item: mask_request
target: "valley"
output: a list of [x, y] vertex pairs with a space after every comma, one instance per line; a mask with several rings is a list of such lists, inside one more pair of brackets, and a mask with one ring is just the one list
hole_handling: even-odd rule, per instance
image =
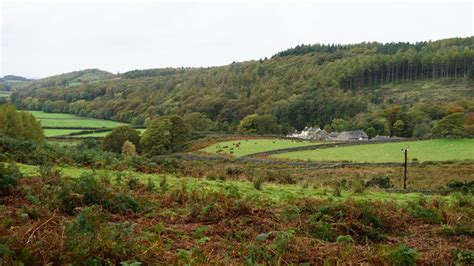
[[[81, 263], [88, 265], [350, 265], [470, 265], [474, 263], [474, 70], [474, 36], [413, 43], [378, 43], [298, 45], [264, 59], [233, 63], [217, 67], [143, 69], [114, 74], [100, 69], [86, 69], [33, 80], [9, 74], [0, 79], [0, 265], [57, 265]], [[408, 149], [406, 166], [402, 149]]]

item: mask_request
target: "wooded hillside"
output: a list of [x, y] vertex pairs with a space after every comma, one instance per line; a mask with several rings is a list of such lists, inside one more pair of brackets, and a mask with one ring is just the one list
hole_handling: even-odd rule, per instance
[[[143, 124], [146, 119], [159, 115], [182, 115], [194, 112], [200, 112], [216, 122], [221, 130], [235, 129], [241, 118], [251, 114], [272, 114], [285, 130], [300, 129], [308, 125], [325, 126], [337, 118], [351, 119], [360, 114], [381, 111], [389, 107], [394, 102], [407, 108], [412, 107], [413, 100], [409, 95], [398, 99], [391, 99], [381, 90], [404, 84], [408, 87], [423, 87], [425, 96], [430, 93], [429, 84], [443, 84], [444, 89], [454, 86], [465, 88], [461, 91], [454, 91], [450, 99], [436, 98], [437, 103], [444, 105], [459, 105], [467, 112], [473, 108], [474, 36], [411, 44], [407, 43], [365, 43], [349, 45], [302, 45], [279, 53], [269, 59], [231, 64], [223, 67], [137, 70], [125, 73], [114, 79], [112, 74], [92, 82], [80, 82], [74, 77], [69, 80], [76, 82], [75, 86], [57, 79], [41, 83], [23, 83], [10, 98], [19, 108], [58, 112], [76, 113], [80, 115]], [[438, 90], [433, 90], [431, 94], [436, 95]], [[420, 97], [421, 101], [431, 99]]]

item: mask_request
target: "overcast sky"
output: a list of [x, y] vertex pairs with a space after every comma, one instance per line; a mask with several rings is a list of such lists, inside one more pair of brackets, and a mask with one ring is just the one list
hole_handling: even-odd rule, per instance
[[20, 3], [4, 2], [1, 6], [1, 59], [0, 75], [13, 74], [36, 78], [88, 68], [99, 68], [116, 73], [137, 69], [190, 66], [194, 67], [224, 65], [236, 61], [243, 61], [269, 57], [277, 52], [302, 43], [353, 43], [365, 41], [377, 41], [381, 42], [434, 40], [451, 37], [473, 36], [473, 2], [447, 3], [412, 2], [396, 3], [292, 3], [198, 3], [155, 3], [134, 1], [118, 3]]

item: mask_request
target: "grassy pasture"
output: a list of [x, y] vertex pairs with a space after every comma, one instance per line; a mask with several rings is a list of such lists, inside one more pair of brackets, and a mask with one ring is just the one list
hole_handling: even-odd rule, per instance
[[[225, 192], [231, 190], [236, 190], [250, 198], [265, 200], [276, 203], [283, 203], [292, 200], [306, 198], [325, 199], [344, 200], [349, 198], [362, 201], [371, 200], [376, 200], [402, 202], [416, 200], [422, 195], [418, 193], [392, 193], [381, 191], [367, 191], [363, 193], [353, 193], [349, 191], [343, 191], [341, 197], [333, 198], [332, 189], [307, 187], [297, 184], [286, 184], [264, 183], [261, 190], [254, 189], [252, 182], [247, 181], [229, 180], [209, 180], [196, 178], [171, 175], [165, 175], [170, 189], [186, 187], [190, 191], [200, 189]], [[158, 183], [164, 176], [160, 174], [149, 174], [134, 172], [126, 172], [136, 177], [142, 182], [146, 182], [150, 179]], [[82, 173], [93, 171], [85, 168], [59, 167], [64, 176], [79, 177]], [[33, 176], [37, 175], [39, 168], [36, 166], [22, 164], [18, 164], [22, 173], [26, 175]], [[116, 175], [122, 171], [100, 170], [96, 170], [96, 173], [112, 176]], [[437, 196], [449, 199], [449, 196]]]
[[303, 141], [292, 140], [284, 139], [244, 139], [242, 140], [237, 140], [220, 142], [209, 146], [200, 150], [201, 151], [209, 153], [220, 153], [229, 154], [238, 157], [244, 156], [250, 154], [267, 151], [286, 148], [297, 147], [317, 144], [315, 142]]
[[86, 118], [80, 117], [76, 115], [72, 114], [62, 113], [46, 113], [42, 111], [27, 111], [33, 114], [37, 119], [88, 119]]
[[45, 113], [41, 111], [30, 111], [41, 123], [42, 127], [59, 127], [82, 128], [112, 128], [128, 124], [124, 123], [108, 120], [81, 117], [73, 114], [55, 113]]
[[11, 93], [12, 92], [4, 91], [0, 91], [0, 97], [8, 97], [6, 98], [10, 97]]
[[409, 148], [408, 156], [410, 161], [416, 158], [419, 162], [428, 161], [467, 160], [466, 159], [474, 160], [474, 139], [435, 139], [430, 140], [376, 144], [359, 145], [338, 147], [323, 149], [291, 152], [273, 155], [273, 157], [277, 158], [301, 160], [326, 161], [341, 161], [364, 162], [403, 162], [403, 155], [401, 151], [402, 148]]

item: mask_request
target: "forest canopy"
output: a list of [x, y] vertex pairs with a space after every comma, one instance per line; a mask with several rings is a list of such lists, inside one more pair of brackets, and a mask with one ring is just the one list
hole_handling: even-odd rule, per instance
[[[369, 120], [382, 120], [381, 114], [395, 102], [406, 112], [415, 108], [412, 103], [420, 99], [401, 98], [397, 99], [384, 95], [385, 84], [420, 83], [451, 79], [450, 84], [458, 84], [469, 89], [455, 91], [465, 93], [461, 97], [453, 91], [453, 96], [448, 99], [441, 97], [433, 104], [450, 105], [462, 105], [466, 115], [471, 112], [473, 99], [471, 94], [474, 74], [474, 37], [414, 43], [365, 43], [346, 45], [302, 45], [280, 52], [271, 58], [232, 64], [226, 66], [206, 68], [175, 68], [136, 70], [116, 76], [103, 74], [92, 82], [77, 83], [77, 76], [70, 75], [75, 86], [65, 85], [60, 82], [65, 77], [56, 76], [51, 83], [26, 82], [21, 84], [10, 97], [11, 102], [22, 109], [72, 113], [82, 116], [116, 120], [143, 126], [155, 116], [172, 115], [185, 116], [192, 113], [198, 113], [210, 119], [207, 124], [215, 123], [212, 129], [224, 131], [236, 131], [241, 120], [251, 114], [275, 116], [284, 133], [310, 126], [330, 126], [334, 119], [354, 120], [357, 116], [377, 116]], [[396, 134], [412, 135], [415, 125], [411, 116], [404, 116], [404, 128]], [[415, 120], [428, 124], [442, 118], [445, 114], [435, 118], [425, 113], [428, 122], [418, 116]], [[384, 125], [375, 130], [381, 133], [391, 130], [396, 120]], [[429, 94], [424, 100], [433, 102]]]

